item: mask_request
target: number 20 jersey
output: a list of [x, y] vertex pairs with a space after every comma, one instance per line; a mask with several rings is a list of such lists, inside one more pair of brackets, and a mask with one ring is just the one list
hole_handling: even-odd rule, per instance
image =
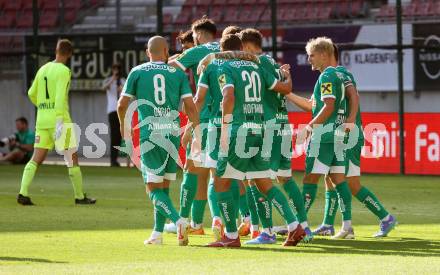
[[232, 127], [237, 129], [241, 126], [250, 129], [255, 129], [262, 128], [264, 121], [263, 99], [265, 93], [276, 85], [277, 79], [272, 75], [254, 63], [249, 61], [236, 60], [232, 60], [224, 63], [219, 70], [219, 85], [222, 91], [229, 86], [234, 88], [235, 103], [234, 105]]

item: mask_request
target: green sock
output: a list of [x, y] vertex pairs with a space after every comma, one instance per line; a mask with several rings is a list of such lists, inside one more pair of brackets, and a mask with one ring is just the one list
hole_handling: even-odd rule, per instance
[[194, 200], [192, 205], [192, 209], [191, 213], [192, 221], [196, 224], [202, 224], [203, 222], [203, 218], [207, 201], [208, 200]]
[[35, 174], [38, 167], [37, 163], [31, 160], [26, 165], [24, 169], [22, 177], [21, 186], [19, 193], [24, 196], [28, 196], [29, 187], [31, 184], [33, 180]]
[[308, 212], [310, 208], [316, 197], [317, 191], [317, 184], [305, 183], [303, 185], [303, 199], [306, 212]]
[[272, 205], [271, 201], [267, 200], [265, 196], [258, 190], [257, 186], [251, 186], [250, 189], [255, 202], [256, 202], [256, 206], [258, 215], [261, 221], [263, 229], [264, 228], [271, 228], [273, 227], [272, 214]]
[[197, 175], [188, 172], [184, 172], [183, 180], [181, 185], [180, 198], [180, 216], [184, 218], [188, 218], [190, 213], [193, 200], [197, 191]]
[[334, 190], [330, 190], [326, 191], [325, 196], [325, 210], [324, 215], [323, 224], [330, 225], [334, 225], [334, 223], [339, 203], [338, 200], [338, 196], [336, 190], [332, 189]]
[[177, 211], [174, 207], [168, 195], [161, 189], [156, 189], [151, 192], [150, 193], [150, 198], [153, 202], [154, 208], [162, 215], [168, 218], [173, 222], [176, 223], [180, 218], [180, 217]]
[[214, 188], [214, 181], [215, 180], [211, 179], [208, 185], [208, 202], [212, 218], [217, 217], [221, 217], [220, 209], [219, 208], [218, 204], [217, 195]]
[[346, 181], [336, 185], [336, 191], [338, 195], [339, 199], [339, 203], [341, 214], [342, 212], [343, 219], [344, 221], [352, 219], [351, 214], [351, 210], [352, 196], [350, 190]]
[[246, 193], [245, 193], [239, 196], [239, 207], [240, 213], [242, 217], [246, 217], [250, 216], [250, 212], [247, 199]]
[[73, 166], [75, 167], [68, 168], [68, 171], [69, 177], [73, 186], [75, 199], [83, 199], [84, 197], [83, 187], [82, 174], [79, 166]]
[[[157, 207], [154, 207], [154, 231], [159, 232], [163, 232], [165, 223], [166, 221], [166, 216], [162, 215], [157, 209]], [[167, 195], [169, 195], [169, 188], [162, 188], [163, 192]]]
[[223, 217], [225, 224], [226, 228], [226, 232], [230, 233], [237, 232], [236, 218], [236, 214], [233, 195], [230, 189], [229, 191], [225, 192], [217, 192], [218, 201], [219, 207]]
[[233, 179], [234, 180], [231, 180], [230, 190], [232, 194], [234, 202], [235, 212], [236, 217], [238, 217], [239, 213], [239, 207], [235, 207], [238, 206], [239, 206], [240, 194], [239, 182], [238, 181]]
[[360, 191], [354, 196], [362, 203], [375, 215], [381, 220], [386, 217], [389, 213], [388, 212], [381, 203], [378, 199], [370, 190], [365, 187], [361, 187]]
[[287, 224], [289, 224], [296, 221], [297, 220], [293, 213], [291, 208], [290, 207], [287, 199], [278, 187], [274, 186], [268, 191], [267, 195], [267, 199], [272, 202], [272, 203], [278, 211], [281, 216], [283, 217]]
[[248, 204], [251, 222], [252, 225], [259, 225], [259, 218], [258, 216], [256, 203], [252, 194], [252, 192], [251, 187], [247, 186], [246, 187], [246, 197]]
[[300, 190], [292, 177], [282, 186], [288, 195], [289, 199], [289, 203], [291, 204], [294, 214], [298, 217], [298, 221], [301, 223], [307, 221], [307, 214], [305, 209], [304, 204], [303, 198]]

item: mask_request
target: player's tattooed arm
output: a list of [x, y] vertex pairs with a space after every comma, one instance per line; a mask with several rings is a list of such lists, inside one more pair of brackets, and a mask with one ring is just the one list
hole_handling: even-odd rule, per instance
[[238, 59], [242, 60], [249, 61], [259, 64], [260, 62], [258, 56], [257, 56], [253, 54], [242, 51], [223, 51], [225, 52], [211, 53], [206, 56], [200, 61], [197, 70], [197, 74], [201, 74], [212, 61], [212, 60], [217, 59], [223, 59], [227, 60], [234, 59]]

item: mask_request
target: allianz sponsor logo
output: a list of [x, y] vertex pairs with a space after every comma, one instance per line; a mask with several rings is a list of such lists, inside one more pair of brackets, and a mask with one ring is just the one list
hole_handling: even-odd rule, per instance
[[188, 190], [187, 189], [183, 189], [182, 200], [182, 206], [185, 207], [187, 202], [187, 201]]
[[334, 213], [335, 212], [335, 208], [337, 199], [336, 198], [332, 198], [330, 201], [330, 207], [329, 211], [330, 213]]
[[[418, 55], [419, 62], [423, 70], [427, 77], [433, 80], [440, 78], [440, 51], [436, 50], [421, 49]], [[424, 46], [431, 47], [440, 47], [440, 37], [435, 35], [431, 35], [426, 38], [424, 42]]]
[[229, 212], [227, 210], [227, 203], [220, 203], [223, 211], [225, 220], [229, 222], [230, 221], [231, 221], [230, 217], [229, 216]]
[[156, 200], [156, 206], [161, 207], [169, 216], [171, 213], [171, 212], [167, 205], [163, 202], [159, 200]]
[[281, 216], [284, 216], [284, 210], [282, 206], [277, 200], [273, 199], [272, 198], [272, 202], [274, 206], [278, 209]]
[[264, 207], [265, 213], [265, 218], [271, 218], [270, 207], [269, 202], [265, 200], [266, 201], [263, 201], [261, 202]]
[[369, 196], [367, 196], [364, 201], [364, 204], [367, 204], [368, 203], [375, 207], [379, 212], [381, 209], [381, 208], [376, 201], [372, 200], [374, 199]]

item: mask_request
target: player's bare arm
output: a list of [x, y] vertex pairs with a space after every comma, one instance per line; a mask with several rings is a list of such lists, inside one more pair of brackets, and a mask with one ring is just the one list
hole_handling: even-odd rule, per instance
[[346, 95], [349, 102], [350, 110], [350, 112], [346, 120], [346, 124], [351, 124], [355, 123], [357, 114], [359, 109], [359, 95], [357, 90], [354, 85], [350, 85], [345, 88], [346, 90]]
[[130, 101], [131, 98], [127, 96], [121, 96], [119, 100], [118, 101], [117, 112], [120, 124], [120, 128], [121, 136], [124, 138], [126, 138], [126, 133], [129, 133], [131, 130], [131, 125], [125, 125], [125, 118], [126, 114]]
[[230, 123], [231, 123], [233, 119], [233, 115], [232, 115], [234, 107], [235, 99], [234, 91], [234, 87], [230, 86], [223, 88], [223, 93], [222, 116], [222, 125], [221, 130], [220, 145], [225, 151], [228, 147], [228, 127]]
[[207, 87], [198, 86], [197, 91], [197, 92], [194, 98], [194, 102], [198, 112], [200, 112], [205, 102], [205, 100], [208, 89]]
[[333, 98], [327, 98], [323, 99], [324, 103], [323, 107], [316, 117], [309, 122], [309, 126], [312, 127], [315, 125], [324, 124], [322, 123], [326, 122], [334, 111], [335, 107], [335, 99]]

